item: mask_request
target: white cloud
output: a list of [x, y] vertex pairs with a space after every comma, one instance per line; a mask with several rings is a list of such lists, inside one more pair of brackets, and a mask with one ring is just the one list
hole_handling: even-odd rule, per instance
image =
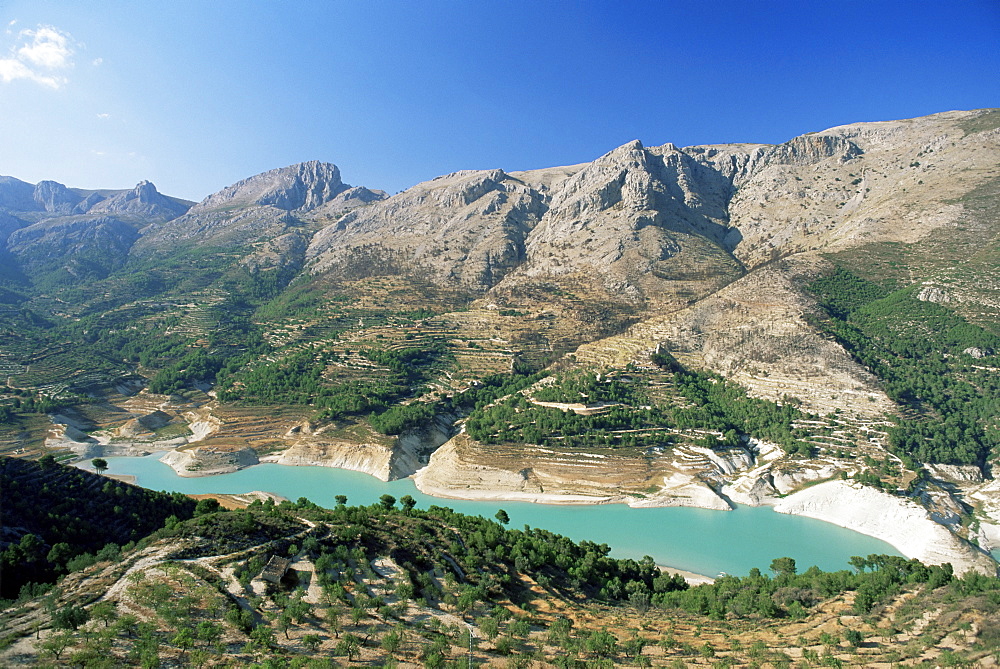
[[73, 67], [72, 59], [74, 42], [72, 36], [51, 26], [39, 26], [37, 30], [23, 30], [18, 35], [19, 43], [11, 49], [9, 58], [0, 58], [0, 80], [6, 83], [19, 79], [26, 79], [57, 90], [69, 80], [60, 73]]
[[70, 36], [50, 26], [42, 26], [36, 31], [26, 30], [21, 32], [21, 36], [30, 38], [31, 42], [18, 49], [17, 53], [20, 59], [45, 69], [64, 69], [72, 66], [71, 57], [73, 52], [69, 44]]
[[95, 66], [100, 66], [103, 62], [103, 58], [98, 57], [92, 61], [92, 65]]
[[108, 119], [112, 116], [108, 113], [98, 113], [96, 118], [103, 119]]

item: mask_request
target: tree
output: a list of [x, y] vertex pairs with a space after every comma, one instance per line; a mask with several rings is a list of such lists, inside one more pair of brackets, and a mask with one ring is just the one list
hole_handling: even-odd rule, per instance
[[70, 631], [63, 631], [50, 634], [43, 640], [36, 645], [42, 652], [52, 655], [58, 663], [62, 654], [68, 647], [74, 643], [74, 637]]
[[393, 509], [397, 499], [393, 496], [388, 494], [382, 494], [379, 500], [380, 505], [387, 511]]
[[221, 639], [223, 631], [221, 625], [213, 621], [202, 621], [197, 626], [195, 633], [197, 638], [211, 645], [216, 643]]
[[857, 630], [851, 629], [845, 630], [845, 638], [850, 645], [855, 648], [860, 647], [863, 641], [864, 637], [863, 633]]
[[770, 567], [771, 571], [775, 573], [777, 577], [795, 575], [796, 571], [796, 564], [794, 559], [789, 557], [783, 557], [772, 560]]
[[648, 640], [640, 636], [637, 633], [623, 643], [623, 650], [627, 656], [638, 658], [642, 653], [645, 646], [649, 643]]
[[108, 463], [106, 459], [100, 458], [95, 458], [90, 462], [98, 474], [101, 474], [108, 469]]
[[188, 650], [194, 646], [195, 642], [195, 637], [190, 628], [184, 627], [175, 634], [171, 641], [173, 645], [181, 649], [181, 661], [183, 664], [183, 660]]
[[311, 615], [312, 609], [309, 603], [302, 599], [300, 590], [299, 595], [293, 598], [288, 604], [286, 608], [286, 614], [293, 618], [297, 623], [302, 624]]
[[403, 511], [408, 513], [414, 508], [416, 504], [416, 500], [412, 496], [408, 495], [404, 495], [399, 500], [403, 509]]
[[289, 628], [291, 627], [292, 621], [291, 615], [286, 611], [279, 616], [275, 622], [275, 625], [278, 630], [283, 633], [286, 639], [290, 639], [288, 632]]
[[347, 504], [348, 498], [346, 495], [341, 495], [339, 494], [334, 497], [337, 506], [344, 506]]
[[274, 648], [276, 644], [275, 636], [273, 630], [265, 624], [259, 624], [249, 634], [251, 640], [259, 644], [261, 647], [269, 649]]
[[499, 633], [499, 624], [497, 619], [493, 617], [486, 617], [479, 620], [479, 625], [480, 633], [490, 641], [495, 640]]
[[302, 637], [302, 641], [312, 653], [316, 652], [322, 642], [322, 638], [317, 634], [307, 634]]
[[68, 561], [73, 557], [73, 551], [69, 544], [65, 542], [60, 542], [53, 545], [46, 557], [47, 561], [51, 563], [58, 568], [63, 568]]
[[587, 651], [599, 657], [605, 658], [613, 656], [617, 650], [617, 638], [612, 634], [606, 630], [595, 631], [586, 639], [585, 646]]
[[333, 605], [326, 609], [325, 616], [328, 625], [335, 638], [340, 638], [340, 633], [342, 629], [341, 618], [341, 610], [339, 606]]
[[359, 655], [360, 649], [360, 639], [353, 634], [347, 633], [338, 643], [335, 650], [336, 654], [342, 656], [346, 656], [349, 662], [353, 662], [355, 656]]
[[105, 628], [118, 617], [116, 604], [109, 600], [104, 600], [92, 605], [90, 614], [94, 619], [101, 620], [104, 624]]
[[495, 515], [495, 517], [501, 524], [506, 525], [510, 522], [509, 516], [505, 510], [499, 509]]
[[365, 615], [364, 609], [357, 605], [352, 608], [350, 615], [352, 622], [355, 626], [359, 625], [360, 621]]
[[399, 651], [402, 642], [402, 638], [398, 631], [392, 631], [384, 636], [381, 641], [382, 648], [392, 657]]
[[56, 627], [62, 629], [70, 629], [75, 630], [89, 620], [90, 616], [88, 612], [80, 606], [72, 605], [67, 605], [55, 613], [53, 617], [53, 622]]
[[211, 498], [205, 498], [198, 501], [195, 507], [194, 516], [197, 517], [217, 512], [223, 510], [218, 500]]

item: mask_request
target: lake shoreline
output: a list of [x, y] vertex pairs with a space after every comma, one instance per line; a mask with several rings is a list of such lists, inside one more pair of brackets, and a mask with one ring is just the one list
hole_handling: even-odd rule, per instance
[[[740, 505], [730, 513], [718, 514], [700, 507], [636, 508], [623, 503], [593, 503], [593, 499], [580, 496], [561, 504], [489, 499], [467, 500], [454, 498], [454, 504], [419, 491], [411, 478], [386, 482], [361, 472], [329, 467], [283, 466], [273, 463], [251, 466], [232, 473], [203, 477], [181, 477], [155, 453], [143, 458], [113, 456], [109, 473], [150, 489], [187, 494], [209, 494], [242, 495], [254, 490], [266, 490], [292, 500], [304, 497], [329, 508], [334, 507], [333, 494], [344, 494], [354, 506], [376, 503], [382, 494], [389, 494], [398, 499], [407, 494], [416, 498], [421, 508], [444, 505], [462, 513], [491, 519], [501, 506], [510, 514], [512, 527], [527, 526], [551, 531], [581, 541], [586, 540], [611, 546], [615, 557], [637, 559], [651, 554], [657, 564], [678, 570], [693, 585], [725, 573], [740, 575], [755, 567], [764, 570], [775, 557], [792, 556], [803, 566], [815, 564], [826, 570], [846, 569], [849, 556], [875, 553], [900, 554], [893, 546], [856, 532], [842, 535], [843, 530], [835, 524], [775, 513], [771, 508]], [[80, 462], [80, 467], [89, 468], [89, 462]], [[766, 542], [759, 541], [760, 536], [770, 537]]]

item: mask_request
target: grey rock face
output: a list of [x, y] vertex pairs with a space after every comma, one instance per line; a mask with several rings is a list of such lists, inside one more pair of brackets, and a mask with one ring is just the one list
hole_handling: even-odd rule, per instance
[[833, 135], [804, 135], [793, 139], [781, 145], [775, 147], [765, 159], [770, 164], [803, 166], [814, 164], [829, 158], [834, 158], [843, 163], [862, 155], [863, 151], [853, 142], [848, 139]]
[[192, 214], [223, 208], [254, 206], [269, 206], [288, 211], [313, 209], [329, 201], [350, 187], [341, 181], [339, 168], [334, 164], [312, 161], [269, 171], [249, 178], [227, 187], [205, 199], [191, 210]]
[[88, 208], [88, 213], [100, 213], [141, 217], [150, 221], [157, 220], [170, 220], [185, 213], [189, 207], [179, 201], [167, 197], [158, 192], [155, 186], [150, 181], [142, 181], [133, 189], [121, 192], [93, 204]]
[[74, 208], [83, 198], [66, 188], [63, 184], [53, 181], [41, 181], [35, 187], [33, 194], [33, 200], [47, 212], [63, 214], [71, 214]]
[[[727, 178], [670, 145], [648, 149], [635, 140], [586, 165], [512, 174], [499, 170], [457, 172], [425, 182], [389, 199], [352, 212], [315, 234], [307, 254], [311, 270], [353, 277], [376, 273], [411, 273], [431, 277], [438, 283], [482, 292], [498, 287], [507, 290], [522, 282], [535, 283], [574, 277], [619, 300], [633, 301], [651, 294], [666, 280], [694, 295], [704, 291], [694, 284], [740, 275], [739, 264], [724, 249], [729, 231], [726, 209], [733, 187]], [[696, 258], [707, 261], [696, 268]]]
[[327, 271], [346, 276], [360, 276], [383, 273], [420, 273], [447, 284], [456, 284], [479, 290], [487, 289], [523, 260], [525, 239], [545, 210], [545, 196], [530, 183], [497, 170], [457, 172], [419, 184], [403, 193], [349, 213], [314, 236], [307, 253], [315, 272]]
[[332, 216], [373, 203], [386, 198], [387, 194], [380, 190], [373, 190], [363, 187], [348, 187], [328, 201], [318, 207], [311, 212], [317, 216], [324, 215]]
[[921, 289], [916, 296], [918, 300], [936, 303], [946, 303], [951, 302], [951, 296], [942, 288], [928, 285]]
[[73, 209], [72, 213], [77, 214], [81, 214], [89, 212], [94, 206], [106, 199], [103, 195], [93, 192], [80, 201]]
[[5, 243], [11, 233], [19, 229], [28, 225], [28, 222], [10, 214], [0, 211], [0, 244]]
[[182, 216], [162, 224], [149, 227], [131, 252], [136, 256], [175, 250], [180, 246], [197, 244], [221, 247], [248, 246], [254, 248], [242, 261], [243, 266], [251, 270], [275, 268], [293, 272], [301, 268], [310, 234], [317, 224], [312, 221], [340, 217], [344, 212], [384, 198], [385, 193], [342, 183], [337, 165], [313, 161], [266, 172], [241, 181], [210, 195]]

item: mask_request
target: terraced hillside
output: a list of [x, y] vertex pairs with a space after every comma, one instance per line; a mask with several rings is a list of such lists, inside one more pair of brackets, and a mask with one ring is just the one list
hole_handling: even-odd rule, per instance
[[888, 556], [856, 557], [853, 571], [826, 573], [814, 568], [799, 573], [793, 559], [776, 557], [769, 570], [694, 586], [657, 568], [651, 559], [617, 560], [607, 557], [608, 547], [567, 539], [539, 529], [509, 530], [493, 520], [464, 516], [442, 507], [415, 509], [412, 500], [387, 498], [369, 507], [318, 508], [304, 498], [294, 504], [257, 501], [240, 510], [207, 512], [185, 522], [172, 522], [137, 546], [72, 573], [42, 598], [27, 596], [1, 614], [0, 660], [6, 664], [85, 663], [206, 665], [274, 663], [309, 666], [365, 664], [416, 666], [471, 662], [481, 666], [590, 664], [600, 666], [702, 666], [767, 664], [771, 666], [989, 666], [996, 649], [998, 579], [975, 575], [957, 578], [948, 570]]

